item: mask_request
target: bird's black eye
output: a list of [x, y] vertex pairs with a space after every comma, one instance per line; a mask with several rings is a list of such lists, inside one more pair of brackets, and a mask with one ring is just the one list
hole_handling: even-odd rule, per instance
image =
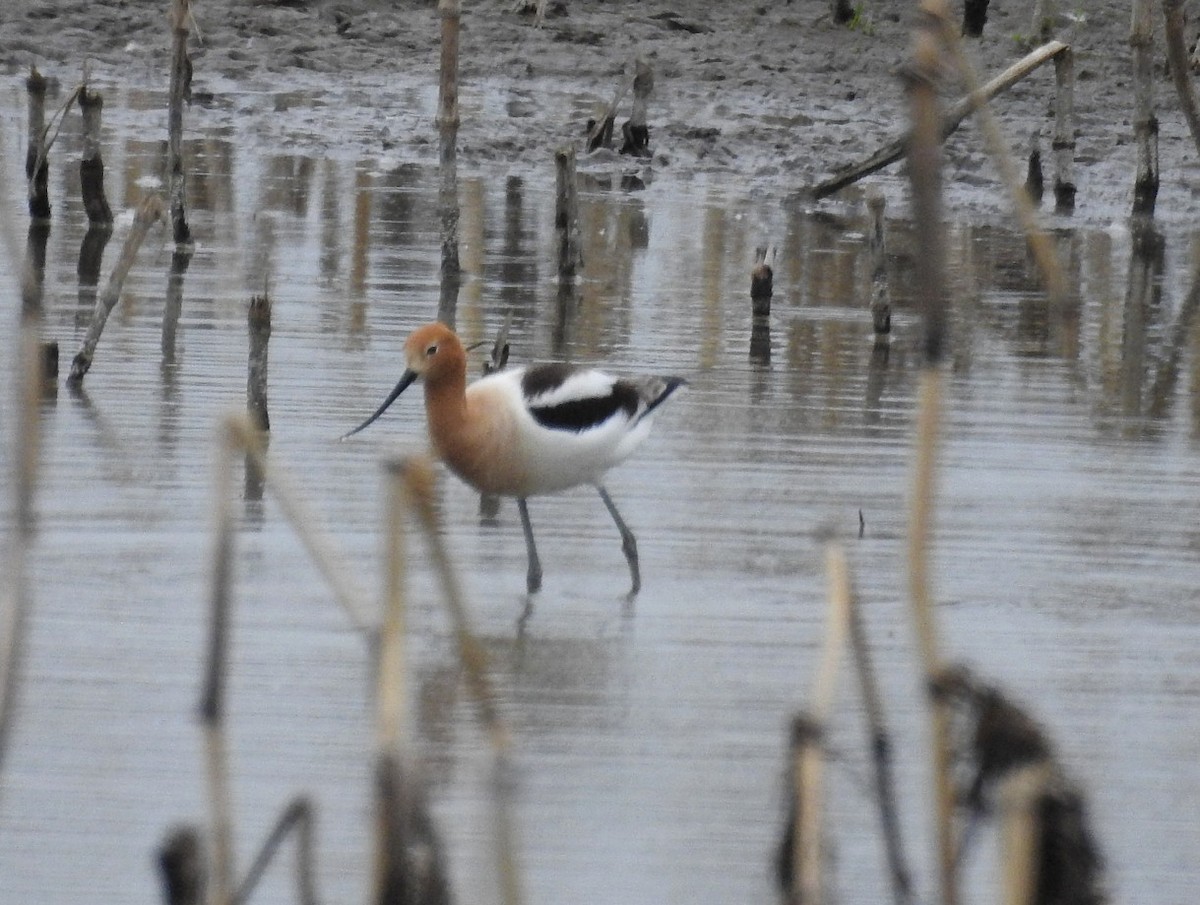
[[438, 346], [436, 344], [432, 344], [426, 348], [426, 356], [431, 357], [436, 354], [438, 350]]

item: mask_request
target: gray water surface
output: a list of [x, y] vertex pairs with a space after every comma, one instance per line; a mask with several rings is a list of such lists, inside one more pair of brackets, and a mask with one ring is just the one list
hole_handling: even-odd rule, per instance
[[[513, 362], [560, 357], [620, 371], [682, 374], [691, 385], [662, 410], [650, 441], [607, 482], [640, 543], [645, 588], [630, 608], [619, 540], [601, 503], [588, 488], [530, 502], [547, 578], [527, 613], [524, 547], [515, 505], [482, 519], [478, 495], [443, 473], [438, 507], [514, 736], [516, 825], [523, 882], [529, 903], [768, 903], [788, 717], [807, 700], [824, 628], [823, 530], [847, 540], [886, 695], [907, 845], [924, 895], [932, 895], [927, 726], [907, 605], [904, 550], [917, 367], [910, 228], [897, 208], [889, 225], [895, 331], [889, 350], [872, 347], [860, 207], [850, 204], [819, 215], [775, 198], [747, 199], [712, 182], [655, 181], [635, 192], [587, 181], [581, 211], [586, 269], [573, 298], [562, 299], [554, 274], [552, 161], [461, 174], [463, 280], [456, 325], [467, 341], [490, 339], [510, 314]], [[152, 853], [171, 825], [206, 818], [198, 701], [206, 624], [214, 425], [246, 404], [248, 299], [266, 285], [274, 304], [269, 370], [270, 454], [294, 476], [363, 587], [379, 588], [384, 456], [425, 448], [421, 396], [413, 391], [353, 443], [336, 439], [372, 411], [399, 375], [404, 337], [439, 311], [437, 171], [414, 161], [276, 154], [216, 127], [189, 140], [191, 218], [198, 249], [172, 289], [169, 237], [150, 234], [79, 395], [61, 385], [42, 402], [44, 439], [31, 574], [34, 594], [15, 737], [0, 780], [0, 900], [53, 903], [161, 901]], [[1003, 224], [952, 221], [953, 335], [941, 460], [934, 577], [943, 648], [1010, 692], [1048, 726], [1067, 766], [1085, 787], [1117, 900], [1191, 902], [1200, 869], [1200, 614], [1200, 327], [1184, 304], [1197, 260], [1197, 234], [1169, 227], [1148, 303], [1128, 302], [1134, 245], [1128, 228], [1061, 225], [1055, 240], [1070, 273], [1071, 301], [1055, 308], [1040, 297], [1021, 239]], [[239, 481], [236, 606], [229, 700], [238, 860], [243, 869], [287, 800], [307, 792], [318, 810], [318, 882], [327, 902], [363, 902], [370, 873], [372, 698], [366, 653], [272, 498]], [[456, 665], [453, 638], [424, 546], [411, 547], [414, 751], [422, 760], [460, 903], [496, 902], [486, 742]], [[831, 880], [842, 902], [877, 902], [887, 894], [856, 692], [847, 667], [837, 704], [828, 807], [836, 853]], [[65, 368], [82, 339], [92, 302], [76, 273], [85, 224], [74, 184], [79, 136], [66, 129], [51, 174], [55, 216], [45, 268], [46, 337], [60, 342]], [[22, 95], [5, 88], [0, 146], [5, 227], [0, 286], [15, 301], [24, 229]], [[109, 198], [123, 211], [158, 183], [160, 144], [127, 137], [118, 125], [107, 153]], [[779, 244], [771, 322], [752, 325], [747, 285], [755, 245]], [[995, 900], [994, 837], [985, 833], [972, 863], [970, 902]], [[288, 856], [271, 870], [255, 902], [293, 902]], [[11, 466], [12, 393], [0, 401], [6, 476]], [[105, 250], [102, 275], [112, 269], [129, 214]], [[0, 338], [9, 386], [13, 330]]]

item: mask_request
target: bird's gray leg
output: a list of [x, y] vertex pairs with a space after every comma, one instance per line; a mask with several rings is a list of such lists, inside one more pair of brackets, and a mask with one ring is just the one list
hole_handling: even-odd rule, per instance
[[596, 487], [609, 513], [613, 519], [620, 533], [622, 540], [622, 548], [630, 569], [632, 584], [629, 596], [634, 597], [640, 590], [640, 574], [636, 538], [624, 521], [608, 493], [602, 485], [597, 484]]
[[535, 593], [540, 589], [542, 578], [542, 569], [536, 547], [531, 523], [525, 498], [518, 498], [517, 503], [527, 548], [528, 561], [527, 582], [528, 593]]

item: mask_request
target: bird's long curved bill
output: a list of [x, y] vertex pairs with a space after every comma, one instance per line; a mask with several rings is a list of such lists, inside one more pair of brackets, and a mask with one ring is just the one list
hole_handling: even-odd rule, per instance
[[407, 369], [395, 387], [384, 401], [374, 413], [358, 426], [345, 434], [338, 439], [344, 440], [363, 430], [379, 418], [405, 389], [416, 380], [418, 375], [412, 369]]

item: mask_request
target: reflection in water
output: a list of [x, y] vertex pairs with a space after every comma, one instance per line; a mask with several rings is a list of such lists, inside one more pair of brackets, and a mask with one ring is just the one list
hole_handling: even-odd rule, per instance
[[111, 225], [89, 226], [80, 247], [77, 270], [78, 282], [78, 302], [76, 310], [75, 323], [76, 327], [85, 327], [90, 321], [96, 302], [100, 273], [104, 251], [113, 231]]
[[341, 184], [338, 178], [338, 168], [333, 160], [327, 159], [323, 163], [323, 175], [321, 200], [319, 274], [326, 288], [335, 288], [340, 269], [343, 252], [342, 239], [344, 228], [341, 217]]
[[[612, 524], [574, 499], [538, 501], [556, 527], [545, 554], [569, 562], [519, 632], [523, 556], [511, 506], [480, 526], [471, 492], [450, 480], [438, 487], [448, 536], [475, 604], [513, 727], [530, 901], [763, 901], [783, 716], [795, 706], [795, 675], [817, 648], [822, 579], [811, 526], [830, 516], [851, 531], [861, 509], [870, 525], [858, 548], [888, 683], [902, 690], [911, 672], [898, 597], [915, 357], [910, 226], [891, 221], [886, 261], [895, 324], [891, 343], [874, 344], [861, 218], [785, 210], [771, 320], [753, 321], [744, 284], [756, 239], [751, 219], [720, 191], [654, 185], [634, 195], [594, 186], [580, 198], [587, 270], [579, 284], [541, 286], [554, 205], [550, 181], [526, 171], [475, 176], [461, 184], [467, 284], [441, 288], [474, 338], [489, 336], [511, 313], [515, 358], [577, 357], [687, 373], [693, 384], [620, 478], [647, 565], [647, 585], [632, 615], [612, 592]], [[271, 359], [272, 447], [294, 463], [365, 582], [375, 575], [377, 458], [391, 443], [424, 441], [419, 404], [400, 410], [376, 445], [332, 443], [396, 351], [382, 344], [431, 314], [438, 245], [435, 171], [410, 164], [374, 177], [374, 163], [273, 154], [207, 139], [188, 147], [205, 166], [189, 184], [199, 250], [169, 264], [158, 369], [157, 304], [129, 305], [112, 329], [112, 368], [47, 417], [46, 529], [39, 539], [38, 631], [31, 648], [29, 698], [0, 813], [0, 876], [16, 898], [130, 900], [147, 883], [146, 846], [161, 822], [201, 810], [178, 766], [195, 761], [192, 664], [198, 639], [212, 415], [266, 375], [247, 360], [246, 294], [271, 280], [280, 330]], [[1200, 289], [1191, 237], [1169, 228], [1130, 235], [1078, 227], [1056, 233], [1074, 290], [1060, 308], [1042, 299], [1020, 235], [992, 225], [953, 224], [956, 347], [943, 526], [946, 636], [991, 670], [1044, 696], [1045, 711], [1068, 715], [1065, 743], [1085, 767], [1115, 862], [1158, 900], [1184, 900], [1191, 880], [1170, 872], [1198, 842], [1176, 799], [1195, 781], [1195, 651], [1200, 644], [1191, 603], [1197, 583], [1193, 506], [1179, 488], [1200, 485], [1194, 446], [1200, 434]], [[243, 489], [247, 546], [236, 697], [239, 816], [249, 822], [298, 788], [313, 789], [328, 827], [331, 899], [353, 899], [368, 868], [362, 754], [371, 721], [357, 639], [340, 634], [324, 590], [248, 466]], [[471, 872], [486, 838], [476, 776], [481, 746], [425, 557], [417, 547], [411, 560], [418, 749], [430, 755], [443, 826], [469, 902], [489, 886]], [[67, 218], [50, 242], [31, 233], [27, 258], [45, 273], [48, 329], [68, 331], [94, 294], [104, 243]], [[159, 143], [129, 143], [116, 171], [136, 200], [161, 162]], [[156, 299], [167, 262], [144, 255], [130, 278], [133, 298]], [[871, 863], [870, 832], [838, 813], [848, 862]], [[1139, 744], [1136, 758], [1111, 743], [1111, 713], [1119, 706]], [[898, 726], [921, 726], [919, 709], [898, 701]], [[95, 789], [95, 807], [78, 811], [76, 788]], [[135, 439], [156, 433], [161, 442], [148, 456]], [[77, 287], [78, 306], [55, 307]]]
[[192, 257], [191, 246], [176, 246], [171, 257], [163, 309], [160, 347], [161, 409], [158, 440], [164, 452], [169, 453], [175, 449], [181, 425], [179, 415], [179, 370], [177, 356], [177, 339], [178, 327], [182, 313], [185, 277]]
[[[348, 297], [350, 312], [349, 322], [351, 335], [361, 334], [365, 330], [367, 306], [366, 296], [369, 255], [372, 197], [370, 177], [363, 164], [355, 168], [354, 193], [353, 238], [348, 286], [349, 290]], [[396, 228], [397, 220], [390, 216], [383, 219], [388, 232]], [[393, 203], [400, 193], [384, 195], [384, 203]]]
[[46, 219], [31, 220], [28, 228], [25, 261], [26, 278], [22, 285], [22, 303], [25, 314], [41, 317], [44, 304], [44, 292], [47, 245], [51, 230], [50, 221]]
[[762, 367], [769, 367], [772, 353], [771, 342], [771, 321], [769, 315], [759, 315], [752, 318], [749, 347], [749, 359], [752, 364]]
[[171, 381], [176, 363], [178, 325], [182, 312], [184, 279], [192, 257], [191, 251], [185, 249], [173, 251], [168, 276], [162, 324], [161, 343], [161, 361], [164, 384]]
[[1122, 416], [1133, 417], [1143, 414], [1144, 389], [1150, 365], [1151, 332], [1158, 328], [1162, 312], [1162, 276], [1165, 246], [1163, 237], [1152, 220], [1135, 217], [1132, 223], [1131, 255], [1127, 288], [1122, 320], [1121, 365], [1118, 372], [1120, 408]]

